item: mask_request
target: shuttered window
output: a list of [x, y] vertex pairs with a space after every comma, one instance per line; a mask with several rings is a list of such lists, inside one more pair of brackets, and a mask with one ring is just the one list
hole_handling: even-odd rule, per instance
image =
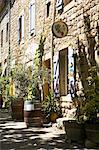
[[73, 0], [56, 0], [56, 10], [57, 8], [58, 12], [62, 12], [63, 11], [63, 7], [64, 7], [72, 1]]
[[35, 0], [31, 1], [29, 9], [30, 23], [30, 35], [34, 35], [35, 33]]
[[9, 23], [7, 23], [6, 26], [6, 43], [8, 40], [9, 28]]
[[18, 42], [20, 45], [20, 42], [24, 43], [24, 15], [21, 15], [18, 20]]
[[46, 4], [47, 14], [46, 13], [47, 17], [49, 17], [50, 12], [50, 8], [51, 2], [49, 0]]
[[1, 32], [1, 47], [3, 47], [3, 29]]

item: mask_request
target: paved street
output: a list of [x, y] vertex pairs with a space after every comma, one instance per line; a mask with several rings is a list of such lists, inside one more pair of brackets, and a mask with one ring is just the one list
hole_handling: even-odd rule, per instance
[[1, 115], [0, 113], [0, 150], [69, 150], [73, 149], [80, 150], [78, 149], [88, 150], [85, 148], [81, 148], [81, 146], [77, 146], [76, 144], [69, 144], [65, 142], [65, 134], [64, 130], [61, 130], [56, 127], [55, 124], [51, 127], [45, 128], [46, 127], [41, 128], [37, 128], [31, 127], [27, 129], [25, 123], [23, 122], [16, 122], [12, 121], [7, 112], [3, 113], [3, 115], [0, 111]]

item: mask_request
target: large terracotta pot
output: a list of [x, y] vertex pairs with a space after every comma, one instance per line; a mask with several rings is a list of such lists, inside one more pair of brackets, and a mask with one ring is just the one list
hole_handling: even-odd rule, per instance
[[53, 112], [50, 116], [50, 118], [51, 122], [55, 123], [57, 118], [58, 118], [58, 114], [55, 112]]
[[12, 115], [12, 119], [14, 119], [16, 121], [23, 121], [24, 115], [24, 111], [23, 110], [24, 106], [24, 102], [22, 98], [18, 98], [18, 99], [12, 102], [11, 103]]

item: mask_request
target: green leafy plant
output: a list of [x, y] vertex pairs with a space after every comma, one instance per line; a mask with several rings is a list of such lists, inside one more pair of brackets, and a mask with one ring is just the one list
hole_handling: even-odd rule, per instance
[[5, 106], [6, 108], [6, 104], [8, 100], [8, 98], [7, 98], [9, 94], [9, 77], [5, 76], [4, 76], [0, 78], [0, 95], [2, 96], [3, 100], [4, 104], [5, 102]]
[[39, 84], [41, 87], [41, 91], [44, 92], [42, 91], [43, 87], [42, 89], [43, 81], [42, 76], [44, 75], [44, 71], [42, 67], [42, 59], [44, 52], [44, 45], [46, 38], [43, 37], [43, 35], [41, 35], [38, 48], [37, 48], [33, 62], [34, 62], [33, 65], [33, 71], [32, 82], [33, 80], [32, 85], [32, 91], [33, 99], [35, 100], [39, 99], [40, 101], [41, 94], [39, 88]]
[[99, 111], [99, 76], [97, 75], [96, 66], [92, 67], [91, 68], [89, 71], [89, 77], [87, 79], [88, 83], [89, 87], [88, 85], [88, 90], [85, 91], [85, 95], [86, 101], [84, 103], [83, 112], [84, 114], [87, 118], [87, 120], [92, 121], [96, 120], [97, 118], [97, 114]]
[[46, 98], [42, 103], [42, 108], [46, 117], [50, 117], [51, 115], [51, 114], [55, 112], [55, 113], [59, 114], [60, 110], [60, 108], [56, 101], [55, 100], [53, 95], [52, 92], [49, 92], [48, 96]]
[[97, 120], [97, 114], [99, 111], [99, 76], [97, 75], [96, 66], [94, 66], [90, 68], [89, 71], [89, 77], [86, 79], [88, 83], [88, 87], [86, 91], [82, 94], [84, 95], [80, 95], [74, 98], [73, 101], [77, 109], [76, 113], [76, 117], [78, 121], [87, 121], [92, 122]]
[[28, 67], [27, 69], [21, 64], [19, 64], [15, 66], [12, 71], [12, 75], [13, 81], [15, 85], [15, 93], [16, 97], [24, 97], [28, 96], [28, 89], [30, 85], [32, 85], [31, 71], [30, 71]]

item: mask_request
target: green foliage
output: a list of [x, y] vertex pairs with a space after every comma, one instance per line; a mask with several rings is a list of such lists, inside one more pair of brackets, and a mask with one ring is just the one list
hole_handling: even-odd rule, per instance
[[39, 82], [37, 81], [42, 79], [42, 71], [43, 73], [42, 64], [42, 59], [44, 52], [44, 45], [46, 38], [45, 38], [41, 35], [38, 48], [36, 51], [34, 61], [33, 74], [33, 75], [35, 82]]
[[99, 112], [99, 76], [97, 75], [96, 66], [92, 67], [89, 70], [89, 77], [87, 78], [88, 86], [88, 87], [83, 96], [75, 97], [74, 99], [74, 103], [76, 103], [76, 105], [75, 105], [77, 109], [76, 116], [79, 121], [83, 121], [87, 120], [89, 121], [93, 121], [97, 120], [97, 112]]
[[9, 78], [5, 76], [6, 77], [1, 77], [0, 80], [0, 94], [3, 96], [4, 100], [9, 93]]
[[34, 100], [39, 99], [40, 101], [40, 94], [39, 85], [43, 86], [42, 85], [42, 73], [44, 72], [42, 68], [42, 59], [44, 52], [44, 47], [45, 39], [47, 38], [45, 38], [41, 35], [39, 43], [39, 46], [37, 50], [36, 51], [34, 59], [33, 67], [33, 71], [32, 82], [33, 80], [32, 85], [32, 92], [33, 98]]
[[32, 75], [32, 69], [31, 71], [29, 67], [28, 69], [24, 68], [25, 67], [21, 64], [19, 64], [15, 66], [12, 70], [12, 77], [14, 81], [15, 85], [15, 93], [17, 97], [24, 97], [28, 96], [28, 89], [30, 85], [32, 85], [31, 81], [32, 83], [31, 73]]
[[87, 118], [87, 120], [95, 120], [97, 117], [97, 112], [99, 112], [99, 78], [97, 74], [96, 67], [95, 65], [94, 67], [93, 67], [89, 70], [89, 74], [90, 74], [88, 78], [87, 77], [88, 85], [89, 85], [88, 90], [85, 91], [85, 96], [86, 100], [84, 105], [83, 110], [84, 113]]
[[42, 103], [42, 107], [45, 114], [46, 115], [50, 114], [48, 115], [50, 115], [54, 112], [55, 112], [59, 113], [60, 111], [60, 109], [56, 102], [52, 93], [53, 92], [49, 92], [48, 96], [46, 98]]

